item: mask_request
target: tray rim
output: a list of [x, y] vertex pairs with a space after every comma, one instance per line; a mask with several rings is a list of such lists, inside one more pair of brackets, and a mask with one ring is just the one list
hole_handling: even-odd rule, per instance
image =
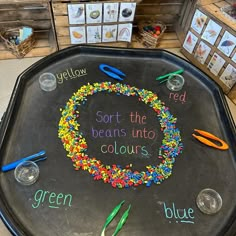
[[[22, 72], [17, 78], [7, 109], [0, 123], [0, 151], [7, 131], [17, 97], [19, 93], [19, 88], [28, 74], [32, 71], [39, 70], [41, 67], [48, 66], [50, 61], [51, 63], [53, 59], [59, 60], [74, 55], [84, 54], [92, 52], [96, 55], [95, 51], [104, 53], [117, 52], [121, 55], [125, 56], [125, 53], [134, 54], [136, 53], [141, 54], [147, 54], [147, 58], [148, 57], [160, 54], [162, 57], [167, 56], [174, 58], [176, 58], [186, 64], [193, 70], [194, 74], [196, 73], [202, 77], [209, 78], [209, 76], [185, 59], [173, 53], [163, 49], [138, 49], [128, 48], [108, 47], [89, 45], [74, 45], [76, 46], [69, 47], [54, 53], [41, 59]], [[14, 219], [14, 216], [9, 212], [9, 207], [3, 203], [6, 202], [2, 192], [1, 185], [0, 188], [0, 217], [5, 225], [12, 234], [18, 236], [18, 235], [27, 236], [34, 235], [29, 233], [26, 226], [21, 225], [19, 219]], [[229, 128], [236, 135], [236, 129], [234, 121], [222, 89], [214, 80], [209, 79], [207, 82], [207, 87], [214, 86], [213, 94], [214, 92], [215, 101], [217, 104], [223, 106], [225, 113], [227, 117], [224, 117], [226, 122], [228, 123], [224, 125], [229, 127], [226, 133], [228, 133]], [[221, 232], [226, 236], [234, 236], [230, 233], [234, 233], [236, 226], [236, 205], [233, 212], [234, 218], [225, 228], [225, 232]], [[234, 158], [236, 164], [236, 155]], [[122, 53], [119, 51], [123, 51]]]

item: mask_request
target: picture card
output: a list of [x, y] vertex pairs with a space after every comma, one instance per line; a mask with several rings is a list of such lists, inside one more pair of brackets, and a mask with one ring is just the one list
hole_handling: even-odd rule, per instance
[[112, 42], [116, 41], [117, 35], [117, 25], [103, 25], [102, 32], [103, 30], [102, 35], [102, 42]]
[[134, 19], [135, 12], [136, 8], [136, 3], [132, 2], [132, 3], [125, 2], [127, 3], [120, 3], [120, 9], [119, 18], [119, 22], [124, 22], [133, 21]]
[[118, 36], [117, 40], [120, 41], [131, 42], [132, 32], [132, 25], [133, 27], [132, 23], [128, 23], [126, 24], [119, 24], [118, 27]]
[[79, 44], [86, 43], [86, 38], [85, 27], [83, 26], [79, 27], [69, 27], [70, 31], [71, 44]]
[[84, 24], [85, 22], [85, 8], [84, 4], [68, 4], [68, 12], [69, 24]]
[[194, 35], [190, 30], [187, 35], [183, 44], [183, 48], [184, 48], [190, 53], [192, 53], [197, 42], [198, 38], [198, 37]]
[[194, 57], [202, 64], [204, 64], [211, 50], [211, 49], [207, 44], [202, 41], [201, 40], [196, 50]]
[[117, 22], [118, 20], [119, 4], [120, 3], [104, 3], [103, 6], [103, 18], [104, 16], [103, 21], [104, 23], [108, 23]]
[[210, 19], [208, 23], [206, 28], [205, 29], [201, 38], [205, 40], [211, 44], [212, 45], [214, 45], [216, 40], [218, 37], [222, 28], [221, 26], [216, 23], [212, 20]]
[[228, 64], [226, 68], [220, 77], [220, 79], [230, 90], [233, 87], [236, 82], [236, 68], [235, 68], [230, 64]]
[[101, 43], [102, 36], [101, 33], [101, 25], [96, 25], [98, 26], [87, 26], [87, 43]]
[[220, 56], [216, 53], [214, 53], [208, 65], [208, 68], [216, 77], [223, 66], [225, 62], [225, 60]]
[[102, 3], [94, 3], [92, 4], [86, 4], [86, 22], [87, 24], [100, 23], [102, 22]]
[[202, 31], [204, 26], [207, 19], [207, 16], [201, 12], [201, 11], [197, 9], [195, 12], [194, 16], [193, 17], [192, 23], [191, 24], [191, 28], [197, 32], [199, 34], [201, 34]]
[[218, 46], [218, 49], [225, 54], [225, 55], [229, 57], [230, 56], [232, 52], [235, 47], [236, 43], [236, 37], [231, 34], [227, 31], [226, 30]]
[[236, 62], [236, 52], [235, 52], [232, 58], [232, 60], [235, 64]]

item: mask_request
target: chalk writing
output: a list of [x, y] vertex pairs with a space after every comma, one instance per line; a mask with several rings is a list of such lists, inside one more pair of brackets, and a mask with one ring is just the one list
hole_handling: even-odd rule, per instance
[[[126, 136], [126, 130], [122, 128], [123, 129], [117, 129], [119, 128], [113, 129], [97, 129], [93, 127], [91, 129], [91, 133], [93, 138], [113, 138], [122, 137]], [[120, 122], [120, 118], [121, 116], [119, 112], [115, 112], [114, 114], [109, 114], [105, 113], [102, 111], [97, 111], [96, 114], [96, 122], [101, 123], [111, 124], [112, 123], [119, 124]]]
[[87, 74], [86, 68], [80, 69], [75, 69], [69, 68], [71, 69], [66, 69], [66, 70], [60, 73], [56, 74], [55, 75], [57, 79], [58, 84], [62, 84], [64, 81], [65, 80], [73, 79], [78, 78], [82, 76], [88, 75]]
[[[104, 111], [100, 110], [96, 112], [95, 120], [98, 125], [102, 125], [107, 124], [109, 128], [101, 128], [94, 125], [91, 129], [91, 137], [95, 139], [100, 139], [98, 138], [104, 139], [104, 141], [108, 139], [113, 138], [131, 137], [135, 139], [150, 139], [152, 140], [156, 138], [156, 132], [153, 130], [149, 130], [143, 126], [147, 124], [147, 116], [143, 115], [136, 111], [131, 111], [128, 115], [124, 116], [118, 111], [109, 113]], [[137, 155], [138, 157], [142, 156], [146, 158], [150, 158], [150, 155], [145, 145], [137, 144], [134, 145], [130, 144], [123, 144], [118, 141], [119, 140], [115, 140], [111, 143], [103, 144], [99, 147], [102, 154], [128, 155]], [[122, 127], [122, 121], [126, 122], [125, 120], [131, 123], [131, 125], [142, 126], [142, 128], [138, 128], [130, 127], [130, 125], [128, 129]], [[114, 127], [113, 129], [112, 124]]]
[[97, 118], [96, 117], [96, 121], [100, 123], [101, 122], [108, 123], [112, 123], [114, 121], [116, 123], [120, 123], [119, 117], [120, 119], [121, 115], [119, 113], [119, 112], [114, 113], [116, 114], [103, 114], [103, 112], [102, 111], [98, 111], [96, 114]]
[[143, 121], [146, 120], [146, 116], [142, 116], [137, 112], [133, 113], [132, 111], [130, 114], [130, 119], [131, 123], [134, 123], [145, 124], [147, 123]]
[[164, 203], [164, 213], [166, 218], [170, 220], [170, 221], [169, 222], [169, 223], [173, 222], [171, 220], [173, 220], [177, 223], [185, 223], [194, 224], [194, 218], [193, 213], [194, 215], [194, 210], [192, 208], [184, 209], [180, 209], [176, 208], [175, 203], [174, 204], [173, 202], [171, 207], [167, 207], [166, 203]]
[[170, 92], [169, 97], [169, 99], [173, 99], [176, 103], [178, 101], [182, 103], [183, 105], [186, 101], [186, 91], [184, 91], [183, 94], [179, 94], [178, 92], [174, 93], [175, 92]]
[[155, 131], [149, 131], [145, 128], [141, 129], [132, 129], [132, 137], [135, 138], [140, 138], [149, 139], [153, 139], [157, 136], [156, 135]]
[[32, 204], [32, 208], [37, 208], [44, 203], [49, 205], [47, 206], [50, 208], [58, 208], [61, 206], [67, 206], [71, 207], [72, 197], [72, 195], [70, 194], [65, 194], [61, 193], [57, 194], [55, 192], [51, 192], [39, 189], [39, 190], [36, 191], [34, 195], [34, 203]]
[[93, 138], [106, 138], [106, 137], [110, 138], [115, 137], [113, 138], [121, 137], [125, 137], [126, 135], [126, 130], [124, 129], [96, 129], [92, 127], [91, 129], [91, 133]]
[[[143, 129], [134, 129], [133, 127], [131, 134], [132, 132], [132, 137], [135, 138], [153, 139], [154, 139], [156, 135], [157, 134], [153, 131], [148, 131], [145, 126]], [[132, 123], [143, 124], [141, 125], [146, 124], [146, 120], [148, 118], [144, 115], [141, 115], [137, 112], [130, 112], [130, 122]]]
[[135, 154], [141, 154], [145, 156], [147, 156], [149, 155], [148, 151], [147, 151], [145, 146], [135, 145], [120, 145], [115, 140], [113, 144], [105, 145], [107, 144], [105, 144], [101, 146], [101, 152], [104, 153], [117, 154], [115, 155], [124, 154], [130, 154], [128, 155]]

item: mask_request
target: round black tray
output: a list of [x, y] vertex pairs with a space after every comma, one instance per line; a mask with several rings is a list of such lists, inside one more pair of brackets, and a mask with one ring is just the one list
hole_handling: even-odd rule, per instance
[[[1, 217], [13, 235], [61, 235], [65, 236], [80, 235], [100, 235], [105, 220], [114, 207], [123, 200], [126, 200], [119, 213], [106, 230], [106, 235], [112, 235], [121, 216], [131, 203], [131, 208], [128, 219], [119, 234], [132, 236], [155, 235], [172, 236], [195, 235], [205, 236], [228, 235], [233, 236], [235, 231], [236, 211], [236, 167], [235, 162], [236, 152], [235, 148], [236, 138], [235, 127], [223, 94], [218, 85], [193, 65], [182, 59], [164, 50], [123, 49], [88, 46], [77, 46], [63, 50], [44, 58], [29, 68], [18, 77], [10, 102], [0, 128], [0, 148], [1, 166], [43, 149], [47, 151], [47, 160], [38, 163], [40, 170], [40, 179], [32, 186], [23, 186], [15, 181], [13, 171], [0, 174], [0, 201]], [[160, 185], [141, 186], [119, 189], [95, 180], [84, 170], [75, 171], [58, 135], [58, 125], [61, 115], [60, 111], [73, 94], [84, 84], [109, 81], [113, 83], [119, 82], [103, 74], [98, 67], [103, 63], [119, 68], [127, 75], [120, 83], [146, 89], [156, 93], [177, 120], [176, 126], [180, 130], [184, 146], [183, 153], [176, 158], [172, 175]], [[89, 98], [87, 104], [81, 107], [81, 129], [87, 140], [89, 146], [88, 153], [108, 164], [118, 164], [125, 165], [132, 162], [135, 168], [144, 170], [146, 165], [157, 161], [157, 154], [162, 138], [159, 122], [148, 105], [138, 103], [134, 98], [112, 94], [98, 94]], [[96, 111], [111, 113], [118, 110], [124, 115], [132, 111], [147, 116], [145, 127], [156, 132], [157, 136], [155, 140], [132, 140], [126, 137], [118, 139], [111, 138], [106, 140], [91, 138], [91, 129], [97, 127], [95, 121]], [[100, 147], [104, 142], [112, 143], [116, 142], [127, 144], [134, 142], [151, 147], [150, 157], [144, 160], [136, 156], [101, 154]], [[203, 188], [212, 188], [220, 194], [223, 200], [223, 206], [216, 215], [205, 215], [197, 207], [195, 202], [198, 194]], [[203, 145], [191, 136], [195, 128], [209, 131], [229, 143], [229, 150], [222, 151]], [[184, 70], [185, 84], [180, 92], [170, 92], [164, 83], [160, 84], [154, 79], [159, 76], [182, 68]], [[44, 92], [39, 88], [38, 77], [44, 72], [51, 72], [57, 76], [57, 89], [51, 92]], [[124, 122], [123, 128], [130, 129], [130, 122]], [[136, 128], [145, 126], [138, 124]]]

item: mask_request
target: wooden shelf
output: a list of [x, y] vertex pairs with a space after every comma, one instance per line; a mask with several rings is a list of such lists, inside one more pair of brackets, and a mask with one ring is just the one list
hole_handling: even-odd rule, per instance
[[[55, 46], [51, 46], [54, 45], [55, 43], [56, 42], [50, 43], [50, 37], [53, 37], [48, 34], [52, 34], [52, 32], [48, 31], [43, 31], [45, 32], [40, 31], [35, 33], [36, 43], [34, 47], [29, 53], [25, 55], [25, 58], [36, 57], [41, 57], [46, 56], [56, 51], [56, 50]], [[3, 43], [1, 41], [0, 46], [0, 60], [10, 59], [14, 59], [17, 57], [14, 55], [4, 47]], [[51, 41], [53, 40], [52, 38]]]
[[50, 1], [46, 0], [4, 0], [4, 1], [2, 0], [0, 3], [0, 5], [7, 4], [15, 4], [28, 3], [32, 4], [33, 3], [41, 3], [39, 4], [43, 3], [47, 3]]
[[[181, 44], [178, 38], [176, 33], [174, 32], [165, 32], [159, 42], [159, 43], [156, 48], [162, 49], [179, 48], [181, 47]], [[132, 42], [130, 43], [129, 47], [134, 48], [145, 48], [145, 46], [141, 44], [138, 40], [138, 35], [136, 34], [134, 34], [132, 38]]]
[[[231, 5], [226, 1], [215, 0], [210, 1], [204, 0], [198, 2], [195, 9], [203, 13], [207, 17], [202, 29], [201, 32], [197, 32], [190, 24], [188, 30], [189, 34], [185, 37], [194, 36], [196, 41], [192, 50], [187, 46], [187, 38], [181, 50], [182, 54], [197, 67], [203, 71], [222, 88], [223, 92], [236, 104], [236, 84], [234, 83], [235, 79], [233, 76], [233, 70], [235, 70], [236, 66], [235, 60], [233, 58], [236, 54], [235, 42], [236, 32], [236, 24], [222, 12], [221, 8], [226, 7]], [[209, 41], [209, 39], [204, 36], [204, 32], [208, 32], [207, 27], [210, 21], [215, 23], [221, 27], [217, 36], [214, 42]], [[234, 44], [228, 51], [223, 49], [223, 44], [229, 36], [226, 35], [231, 35], [230, 39]], [[200, 46], [204, 48], [209, 48], [209, 53], [205, 57], [205, 59], [198, 59], [203, 57], [199, 54]], [[192, 22], [195, 18], [193, 17], [194, 11], [191, 18]], [[216, 58], [217, 58], [219, 64], [216, 64]], [[215, 67], [213, 70], [212, 68], [215, 62]], [[221, 65], [219, 62], [221, 60]], [[207, 52], [207, 49], [204, 50]]]
[[[156, 48], [157, 49], [166, 49], [181, 48], [181, 44], [175, 32], [169, 32], [165, 33], [164, 33], [163, 37], [160, 39], [159, 43]], [[103, 46], [119, 47], [128, 48], [146, 48], [145, 46], [141, 44], [138, 40], [138, 36], [137, 34], [133, 34], [131, 43], [122, 42], [108, 43], [104, 43], [96, 44], [94, 45]], [[60, 40], [59, 44], [61, 45], [60, 48], [61, 49], [66, 48], [73, 45], [70, 45], [70, 39], [67, 37], [60, 37], [59, 40]]]
[[[13, 1], [7, 0], [0, 4], [0, 30], [22, 26], [28, 26], [33, 28], [35, 35], [36, 43], [34, 47], [25, 57], [36, 57], [49, 55], [57, 50], [57, 46], [53, 24], [50, 3], [46, 0], [29, 0]], [[11, 59], [16, 58], [12, 53], [5, 48], [3, 43], [4, 42], [0, 41], [0, 60], [5, 59]]]
[[[36, 38], [37, 42], [35, 46], [25, 57], [30, 57], [45, 56], [61, 49], [73, 46], [70, 41], [68, 15], [67, 8], [67, 4], [71, 2], [78, 3], [81, 1], [71, 0], [11, 0], [7, 0], [0, 4], [0, 28], [13, 27], [23, 25], [32, 27], [36, 32]], [[176, 29], [175, 25], [179, 18], [181, 13], [181, 9], [186, 5], [187, 0], [169, 0], [165, 1], [159, 0], [133, 0], [137, 5], [134, 23], [134, 30], [139, 20], [149, 19], [154, 17], [163, 22], [167, 27], [166, 31], [159, 43], [157, 47], [162, 49], [181, 48], [181, 43], [176, 33]], [[132, 43], [125, 42], [103, 43], [95, 44], [101, 46], [107, 46], [128, 48], [145, 48], [137, 39], [137, 33], [133, 33], [132, 39]], [[5, 49], [3, 43], [0, 41], [0, 59], [6, 59], [15, 58], [15, 56]], [[122, 0], [124, 2], [132, 2], [132, 0]]]

